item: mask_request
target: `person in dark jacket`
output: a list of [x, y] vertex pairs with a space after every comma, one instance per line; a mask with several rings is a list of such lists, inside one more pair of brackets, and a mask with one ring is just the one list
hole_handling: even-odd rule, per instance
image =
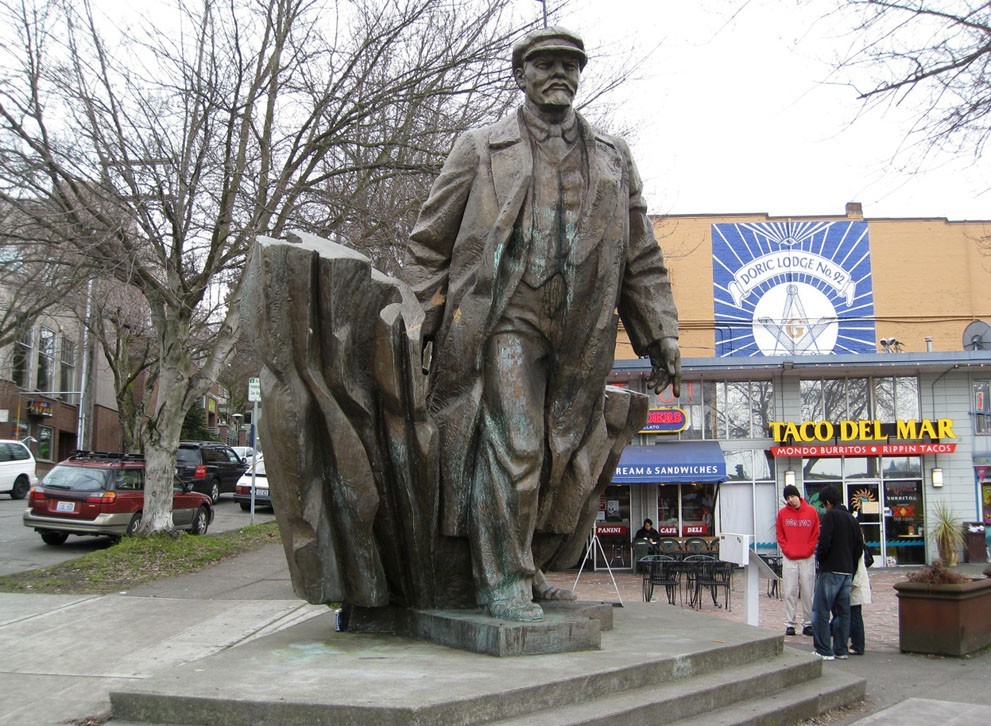
[[859, 525], [843, 504], [839, 493], [833, 486], [826, 486], [819, 495], [827, 510], [822, 517], [816, 552], [819, 572], [813, 599], [812, 616], [813, 637], [815, 652], [825, 660], [847, 659], [850, 624], [850, 596], [853, 576], [856, 571], [858, 559], [863, 552], [863, 541]]
[[660, 535], [657, 530], [653, 528], [653, 524], [651, 519], [648, 518], [644, 520], [643, 525], [635, 534], [634, 541], [640, 541], [645, 540], [649, 542], [648, 554], [654, 555], [659, 554], [659, 550], [658, 546], [661, 539]]

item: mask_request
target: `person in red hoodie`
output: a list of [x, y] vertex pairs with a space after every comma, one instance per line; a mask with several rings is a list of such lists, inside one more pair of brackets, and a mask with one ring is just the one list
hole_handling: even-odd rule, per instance
[[798, 602], [801, 598], [803, 635], [812, 636], [811, 618], [812, 602], [815, 585], [815, 562], [814, 555], [819, 535], [820, 519], [817, 510], [803, 499], [795, 485], [787, 485], [782, 492], [786, 503], [779, 511], [776, 520], [776, 532], [778, 544], [783, 556], [782, 576], [785, 601], [786, 635], [796, 635]]

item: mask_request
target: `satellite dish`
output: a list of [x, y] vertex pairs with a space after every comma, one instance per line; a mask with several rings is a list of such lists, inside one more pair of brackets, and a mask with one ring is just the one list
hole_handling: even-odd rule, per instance
[[986, 322], [980, 320], [976, 320], [967, 325], [964, 331], [962, 342], [964, 350], [991, 350], [991, 326]]

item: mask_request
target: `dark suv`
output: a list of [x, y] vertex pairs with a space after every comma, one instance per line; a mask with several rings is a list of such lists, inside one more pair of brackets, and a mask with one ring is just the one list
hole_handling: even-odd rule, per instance
[[[142, 520], [145, 461], [140, 456], [115, 453], [79, 451], [73, 456], [54, 467], [37, 486], [30, 488], [29, 505], [23, 516], [23, 524], [39, 532], [44, 542], [50, 545], [62, 545], [70, 535], [106, 535], [115, 539], [132, 534]], [[188, 530], [194, 534], [205, 534], [214, 516], [212, 503], [206, 495], [191, 491], [191, 487], [175, 479], [172, 519], [176, 529]]]
[[217, 503], [222, 493], [234, 491], [237, 481], [247, 468], [246, 462], [238, 456], [236, 452], [228, 446], [215, 442], [196, 442], [187, 441], [181, 442], [176, 457], [177, 466], [176, 474], [183, 482], [192, 484], [194, 489], [209, 496], [213, 503]]

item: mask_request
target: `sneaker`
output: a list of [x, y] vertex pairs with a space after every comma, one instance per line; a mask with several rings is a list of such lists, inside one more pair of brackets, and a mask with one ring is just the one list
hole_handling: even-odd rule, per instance
[[834, 656], [836, 657], [835, 658], [839, 660], [845, 660], [849, 658], [848, 654], [838, 654]]
[[832, 661], [836, 658], [832, 655], [826, 655], [815, 652], [814, 654], [824, 661]]
[[802, 635], [805, 636], [812, 637], [813, 635], [813, 631], [812, 626], [808, 625], [803, 628]]
[[794, 627], [788, 626], [785, 631], [786, 636], [794, 636], [796, 635], [796, 631]]

